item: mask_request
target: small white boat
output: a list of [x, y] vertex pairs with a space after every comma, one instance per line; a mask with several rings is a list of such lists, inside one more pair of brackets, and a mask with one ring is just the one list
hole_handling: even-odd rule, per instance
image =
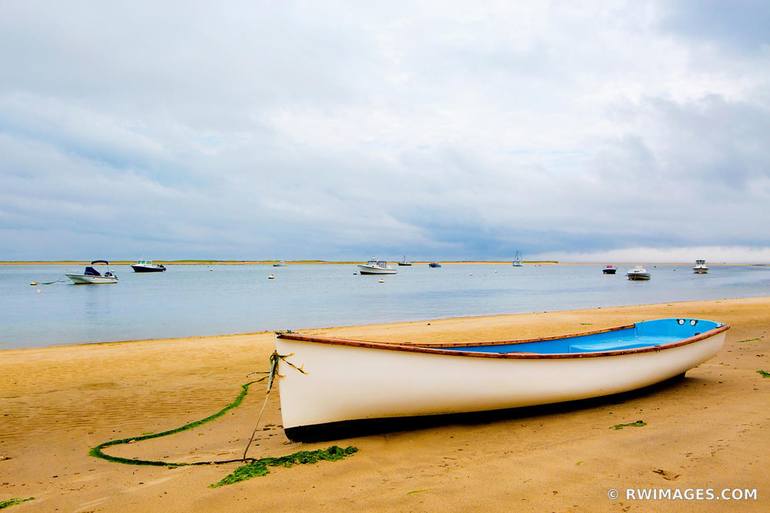
[[398, 273], [396, 269], [392, 267], [390, 267], [386, 261], [371, 260], [366, 264], [362, 264], [358, 265], [360, 275], [361, 274], [376, 275], [394, 274]]
[[709, 270], [709, 268], [706, 264], [704, 259], [700, 259], [696, 260], [696, 263], [693, 268], [693, 272], [696, 274], [707, 274]]
[[644, 267], [637, 265], [626, 273], [627, 279], [634, 281], [645, 281], [650, 280], [651, 276], [650, 274]]
[[430, 346], [319, 337], [290, 333], [278, 334], [276, 352], [284, 356], [279, 362], [281, 415], [287, 436], [294, 441], [311, 438], [320, 432], [333, 435], [335, 427], [349, 421], [488, 411], [577, 400], [620, 393], [648, 386], [680, 375], [714, 356], [723, 346], [727, 326], [713, 321], [693, 319], [660, 319], [559, 338], [448, 344]]
[[118, 282], [118, 278], [115, 274], [108, 270], [103, 274], [96, 270], [93, 265], [101, 264], [108, 265], [109, 262], [105, 260], [96, 260], [91, 262], [91, 266], [86, 266], [83, 274], [65, 273], [65, 274], [73, 283], [78, 285], [89, 284], [113, 284]]
[[166, 267], [161, 264], [155, 264], [149, 260], [141, 260], [131, 265], [133, 271], [138, 273], [161, 272], [166, 272]]
[[521, 255], [519, 251], [516, 251], [516, 253], [513, 261], [512, 264], [513, 267], [523, 267]]
[[271, 274], [268, 275], [267, 279], [269, 280], [273, 280], [275, 279], [275, 275], [271, 273]]

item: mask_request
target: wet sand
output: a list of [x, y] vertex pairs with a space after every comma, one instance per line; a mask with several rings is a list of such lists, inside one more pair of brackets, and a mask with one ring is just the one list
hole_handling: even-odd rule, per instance
[[[216, 489], [208, 488], [238, 465], [175, 468], [128, 466], [88, 457], [88, 449], [101, 442], [175, 427], [218, 411], [237, 395], [249, 372], [266, 370], [274, 335], [266, 333], [0, 351], [0, 499], [34, 496], [35, 500], [11, 508], [12, 512], [165, 512], [342, 511], [353, 508], [368, 511], [519, 511], [530, 512], [672, 511], [725, 511], [727, 504], [719, 501], [635, 501], [607, 499], [608, 489], [643, 488], [757, 488], [758, 501], [730, 501], [729, 511], [766, 511], [770, 509], [770, 407], [770, 378], [763, 378], [755, 371], [770, 368], [770, 297], [528, 314], [476, 317], [315, 330], [307, 332], [386, 341], [434, 342], [536, 337], [587, 331], [651, 318], [693, 316], [732, 324], [725, 347], [717, 357], [687, 373], [687, 378], [639, 392], [587, 402], [440, 420], [405, 431], [374, 434], [332, 442], [359, 447], [360, 452], [342, 461], [273, 469], [269, 475]], [[216, 421], [173, 436], [107, 449], [113, 455], [179, 461], [238, 458], [252, 430], [264, 396], [264, 384], [257, 384], [241, 406]], [[279, 456], [300, 450], [326, 447], [332, 443], [299, 444], [287, 441], [281, 429], [277, 395], [271, 394], [252, 456]], [[611, 425], [644, 419], [646, 427], [610, 430]]]

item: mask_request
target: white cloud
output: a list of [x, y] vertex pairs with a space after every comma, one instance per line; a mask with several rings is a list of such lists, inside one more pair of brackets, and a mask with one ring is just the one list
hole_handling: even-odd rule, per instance
[[0, 22], [0, 179], [0, 228], [14, 234], [0, 240], [0, 258], [41, 258], [33, 233], [47, 232], [52, 254], [84, 258], [94, 249], [76, 231], [98, 233], [110, 258], [155, 252], [167, 257], [241, 257], [328, 258], [410, 253], [412, 257], [505, 258], [517, 249], [532, 253], [600, 252], [627, 247], [770, 246], [770, 236], [757, 228], [770, 223], [770, 151], [765, 143], [770, 123], [770, 69], [760, 32], [736, 45], [730, 33], [712, 30], [711, 19], [702, 17], [704, 26], [681, 25], [692, 6], [656, 2], [536, 3], [391, 3], [380, 5], [329, 2], [231, 3], [216, 8], [205, 2], [51, 3], [6, 2]]
[[638, 247], [603, 251], [583, 252], [561, 252], [545, 253], [534, 255], [528, 258], [535, 260], [540, 259], [548, 260], [553, 259], [568, 262], [637, 263], [691, 263], [700, 258], [706, 259], [710, 263], [765, 263], [770, 262], [770, 247], [722, 246], [700, 246], [696, 247], [680, 247], [668, 248]]

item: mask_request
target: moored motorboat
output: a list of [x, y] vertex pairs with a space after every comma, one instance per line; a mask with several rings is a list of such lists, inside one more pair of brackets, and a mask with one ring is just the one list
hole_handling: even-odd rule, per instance
[[100, 264], [109, 265], [109, 262], [105, 260], [95, 260], [91, 262], [91, 266], [86, 266], [83, 274], [71, 273], [64, 273], [73, 283], [78, 285], [87, 284], [113, 284], [118, 282], [118, 277], [108, 269], [103, 275], [92, 266]]
[[281, 260], [272, 264], [273, 267], [282, 267], [287, 265], [285, 261]]
[[359, 273], [363, 275], [365, 274], [372, 275], [395, 274], [397, 273], [397, 270], [389, 266], [386, 261], [379, 261], [374, 259], [367, 262], [367, 264], [362, 264], [358, 265]]
[[430, 268], [441, 268], [442, 266], [439, 262], [433, 261], [428, 264]]
[[644, 267], [637, 265], [626, 273], [627, 279], [634, 281], [645, 281], [650, 280], [651, 276], [650, 274]]
[[166, 267], [161, 264], [155, 264], [149, 260], [141, 260], [131, 265], [133, 271], [139, 273], [162, 272], [166, 271]]
[[617, 273], [617, 268], [610, 264], [609, 264], [603, 268], [602, 272], [605, 274], [613, 275]]
[[696, 263], [693, 268], [693, 272], [696, 274], [707, 274], [709, 270], [709, 268], [706, 264], [704, 259], [700, 259], [696, 260]]
[[287, 436], [298, 441], [320, 431], [333, 433], [336, 424], [350, 421], [486, 411], [577, 400], [619, 393], [648, 386], [682, 374], [714, 356], [723, 345], [728, 326], [713, 321], [692, 319], [660, 319], [570, 336], [526, 340], [444, 344], [431, 346], [306, 336], [294, 333], [279, 334], [276, 343], [277, 354], [284, 355], [279, 361], [281, 414]]

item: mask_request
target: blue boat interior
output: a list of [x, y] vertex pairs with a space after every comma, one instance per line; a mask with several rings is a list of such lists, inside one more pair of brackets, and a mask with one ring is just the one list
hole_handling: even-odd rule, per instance
[[506, 344], [474, 345], [449, 347], [444, 349], [465, 352], [558, 354], [569, 353], [587, 353], [626, 350], [659, 346], [696, 336], [722, 326], [722, 324], [713, 321], [696, 319], [671, 318], [639, 322], [632, 327], [608, 332], [533, 342]]

